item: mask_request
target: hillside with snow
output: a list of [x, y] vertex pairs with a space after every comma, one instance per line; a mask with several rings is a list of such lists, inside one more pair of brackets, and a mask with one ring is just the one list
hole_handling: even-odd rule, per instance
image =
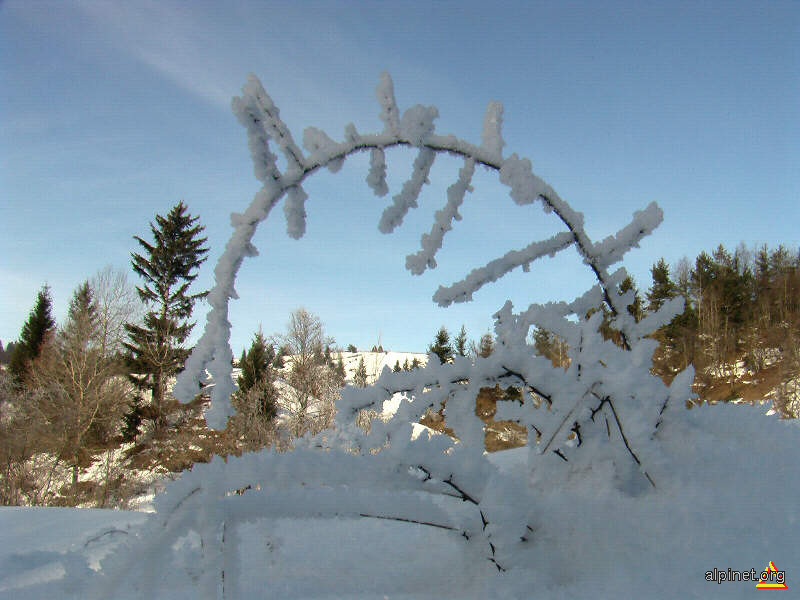
[[427, 363], [428, 355], [424, 353], [391, 351], [381, 352], [371, 352], [362, 351], [358, 352], [335, 352], [333, 358], [337, 360], [341, 356], [345, 367], [347, 383], [352, 383], [359, 361], [363, 359], [367, 374], [367, 383], [371, 384], [376, 380], [385, 367], [391, 370], [398, 364], [402, 369], [404, 364], [409, 365], [416, 359], [422, 367]]

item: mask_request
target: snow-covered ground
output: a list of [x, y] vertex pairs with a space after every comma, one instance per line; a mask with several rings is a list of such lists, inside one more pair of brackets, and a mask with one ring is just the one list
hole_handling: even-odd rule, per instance
[[[603, 468], [583, 473], [556, 489], [540, 485], [526, 570], [499, 574], [490, 563], [471, 556], [463, 539], [457, 533], [421, 525], [371, 519], [263, 519], [240, 526], [238, 564], [239, 596], [243, 598], [707, 598], [751, 598], [757, 590], [754, 581], [706, 581], [706, 572], [764, 570], [770, 561], [784, 574], [788, 590], [800, 590], [800, 520], [797, 515], [797, 499], [800, 495], [800, 463], [797, 459], [799, 423], [765, 416], [759, 407], [722, 405], [678, 412], [659, 432], [665, 432], [661, 453], [651, 457], [647, 467], [659, 486], [636, 497], [622, 491]], [[0, 598], [85, 598], [102, 572], [100, 558], [158, 514], [82, 509], [7, 508], [0, 510], [0, 527], [4, 542], [0, 551]], [[150, 574], [150, 581], [128, 581], [114, 589], [113, 598], [195, 598], [196, 540], [189, 536], [175, 550], [173, 564]], [[501, 469], [526, 476], [525, 451], [521, 449], [491, 455]], [[65, 565], [72, 577], [63, 579]]]

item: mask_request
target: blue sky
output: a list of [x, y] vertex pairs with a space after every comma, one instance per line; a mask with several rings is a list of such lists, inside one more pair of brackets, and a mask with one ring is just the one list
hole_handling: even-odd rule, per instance
[[[318, 126], [337, 139], [350, 121], [362, 132], [382, 130], [374, 90], [382, 70], [391, 73], [400, 110], [419, 103], [439, 107], [437, 131], [479, 142], [482, 115], [490, 99], [504, 102], [506, 152], [531, 158], [535, 171], [586, 217], [588, 233], [599, 240], [625, 225], [633, 212], [656, 200], [665, 211], [665, 222], [624, 263], [644, 289], [649, 285], [649, 266], [663, 255], [670, 262], [719, 245], [778, 243], [799, 247], [800, 133], [800, 4], [793, 2], [209, 2], [205, 1], [53, 2], [5, 0], [0, 11], [0, 341], [15, 340], [42, 283], [51, 285], [57, 318], [62, 319], [74, 287], [107, 264], [128, 270], [134, 235], [147, 235], [149, 222], [182, 199], [206, 227], [211, 253], [196, 282], [196, 290], [213, 286], [213, 267], [231, 232], [228, 214], [245, 209], [257, 189], [244, 132], [229, 109], [248, 72], [257, 74], [299, 141], [306, 126]], [[450, 284], [497, 255], [558, 231], [554, 218], [533, 207], [516, 207], [493, 175], [481, 173], [438, 257], [440, 268], [415, 278], [404, 269], [405, 255], [416, 251], [460, 164], [440, 158], [415, 210], [398, 232], [388, 237], [377, 232], [377, 221], [389, 198], [376, 198], [364, 182], [368, 158], [357, 155], [338, 174], [320, 173], [307, 182], [308, 230], [300, 242], [287, 238], [280, 207], [262, 224], [254, 240], [262, 255], [243, 264], [231, 310], [233, 352], [238, 353], [261, 323], [266, 334], [282, 330], [292, 309], [302, 305], [321, 317], [338, 344], [422, 351], [441, 323], [456, 331], [463, 322], [474, 339], [491, 327], [491, 315], [509, 297], [519, 309], [532, 302], [572, 299], [592, 282], [573, 250], [479, 291], [472, 303], [441, 310], [429, 300], [439, 284]], [[400, 150], [388, 154], [390, 194], [399, 192], [414, 155]], [[198, 306], [196, 334], [204, 327], [205, 306]]]

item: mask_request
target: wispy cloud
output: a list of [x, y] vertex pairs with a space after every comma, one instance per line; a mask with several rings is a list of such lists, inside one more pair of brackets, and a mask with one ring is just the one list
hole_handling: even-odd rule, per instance
[[188, 92], [218, 107], [228, 110], [232, 91], [238, 88], [239, 82], [235, 80], [237, 72], [229, 66], [221, 52], [214, 33], [215, 24], [206, 22], [192, 8], [192, 3], [174, 5], [164, 2], [143, 1], [134, 3], [115, 3], [81, 0], [75, 3], [95, 24], [100, 31], [118, 48], [130, 54]]
[[174, 84], [216, 107], [229, 110], [231, 97], [238, 93], [248, 72], [256, 71], [279, 103], [284, 89], [298, 100], [292, 108], [298, 113], [313, 111], [316, 126], [330, 120], [343, 128], [342, 118], [352, 118], [350, 107], [354, 103], [350, 87], [359, 74], [365, 78], [366, 88], [357, 88], [356, 102], [366, 103], [372, 115], [374, 102], [370, 89], [377, 77], [388, 65], [373, 66], [374, 56], [363, 51], [360, 40], [329, 15], [309, 11], [300, 6], [255, 2], [232, 3], [224, 5], [147, 0], [117, 3], [88, 0], [77, 0], [75, 5], [90, 19], [99, 34], [117, 49], [145, 64]]

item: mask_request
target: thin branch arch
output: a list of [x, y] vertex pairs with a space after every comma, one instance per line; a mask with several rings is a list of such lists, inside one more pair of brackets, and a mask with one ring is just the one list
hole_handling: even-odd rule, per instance
[[[533, 243], [521, 250], [514, 250], [476, 270], [448, 288], [440, 287], [433, 299], [442, 306], [470, 300], [473, 292], [520, 265], [526, 270], [533, 261], [575, 245], [584, 262], [593, 272], [612, 317], [618, 320], [624, 346], [627, 350], [630, 324], [607, 267], [622, 258], [623, 253], [656, 227], [663, 217], [660, 209], [653, 203], [620, 232], [595, 245], [584, 230], [582, 214], [571, 209], [550, 186], [532, 172], [530, 161], [514, 155], [502, 157], [502, 104], [490, 101], [483, 121], [482, 142], [479, 146], [451, 135], [441, 136], [434, 132], [435, 107], [412, 106], [400, 117], [390, 76], [384, 72], [376, 91], [385, 127], [382, 133], [359, 134], [351, 123], [345, 129], [345, 141], [337, 143], [320, 130], [310, 127], [304, 131], [303, 144], [310, 154], [304, 154], [279, 116], [279, 111], [256, 77], [251, 75], [243, 88], [243, 96], [232, 99], [232, 109], [247, 130], [255, 174], [263, 184], [245, 213], [233, 213], [230, 220], [234, 230], [215, 268], [216, 284], [207, 297], [211, 307], [204, 330], [172, 392], [181, 402], [191, 402], [208, 370], [215, 385], [212, 391], [212, 406], [206, 416], [209, 426], [222, 428], [232, 409], [228, 400], [233, 391], [228, 300], [238, 297], [233, 284], [243, 260], [259, 253], [251, 241], [258, 226], [284, 196], [288, 235], [299, 239], [305, 233], [304, 180], [325, 166], [335, 173], [352, 154], [370, 151], [371, 164], [367, 182], [379, 196], [388, 191], [385, 181], [385, 149], [397, 147], [419, 148], [412, 175], [384, 212], [378, 228], [388, 234], [401, 224], [408, 209], [416, 207], [416, 200], [437, 154], [445, 153], [465, 159], [457, 181], [448, 192], [448, 211], [436, 212], [433, 231], [439, 230], [438, 239], [423, 234], [421, 252], [407, 258], [407, 268], [416, 274], [435, 266], [435, 255], [466, 191], [471, 190], [470, 183], [475, 163], [496, 172], [517, 205], [541, 202], [546, 212], [554, 212], [568, 230], [549, 239]], [[270, 144], [283, 151], [287, 166], [281, 172]]]

